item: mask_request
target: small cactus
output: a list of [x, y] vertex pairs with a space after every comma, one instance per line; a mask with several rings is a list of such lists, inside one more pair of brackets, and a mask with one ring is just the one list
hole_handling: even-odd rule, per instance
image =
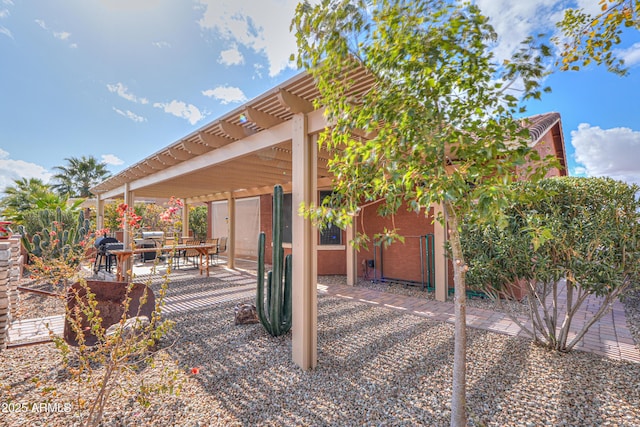
[[292, 312], [292, 256], [288, 255], [283, 261], [284, 251], [282, 247], [282, 205], [283, 195], [281, 186], [277, 185], [274, 187], [272, 232], [273, 247], [272, 264], [272, 271], [268, 271], [266, 289], [266, 302], [265, 298], [264, 266], [265, 244], [265, 232], [260, 233], [258, 245], [258, 262], [256, 307], [258, 318], [267, 331], [273, 336], [279, 336], [288, 332], [291, 328]]

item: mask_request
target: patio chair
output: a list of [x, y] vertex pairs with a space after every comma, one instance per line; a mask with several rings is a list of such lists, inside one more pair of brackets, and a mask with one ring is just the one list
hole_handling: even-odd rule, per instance
[[[191, 257], [191, 262], [194, 266], [197, 265], [197, 259], [199, 259], [200, 253], [195, 249], [186, 249], [184, 252], [184, 258], [188, 261]], [[191, 246], [196, 245], [200, 245], [200, 241], [198, 240], [186, 240], [184, 245]]]
[[216, 260], [220, 259], [219, 258], [219, 255], [227, 251], [227, 237], [220, 237], [218, 240], [218, 249], [216, 255]]
[[[217, 238], [214, 238], [210, 239], [206, 239], [204, 243], [214, 245], [214, 247], [210, 249], [207, 250], [208, 255], [209, 259], [210, 265], [217, 265], [218, 247], [219, 243], [219, 239]], [[216, 264], [212, 264], [214, 260], [216, 260]]]
[[175, 248], [167, 252], [166, 259], [168, 263], [172, 262], [172, 267], [177, 269], [180, 265], [180, 260], [184, 255], [184, 251], [173, 247], [180, 243], [174, 239], [166, 239], [164, 243], [165, 247]]

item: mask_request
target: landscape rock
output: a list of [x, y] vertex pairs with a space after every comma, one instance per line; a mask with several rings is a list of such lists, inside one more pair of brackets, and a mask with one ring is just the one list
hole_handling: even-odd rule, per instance
[[254, 324], [259, 323], [255, 305], [246, 303], [242, 303], [236, 305], [234, 309], [235, 315], [235, 325], [244, 324]]

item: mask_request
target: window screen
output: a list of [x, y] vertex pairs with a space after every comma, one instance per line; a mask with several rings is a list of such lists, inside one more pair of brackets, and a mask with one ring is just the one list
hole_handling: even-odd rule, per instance
[[237, 199], [235, 203], [235, 218], [236, 222], [235, 235], [235, 252], [237, 256], [252, 259], [257, 259], [257, 252], [258, 238], [260, 230], [260, 197], [253, 197], [255, 198]]
[[[292, 194], [283, 194], [283, 243], [292, 243], [292, 219], [293, 213], [292, 198]], [[342, 230], [338, 227], [334, 225], [331, 225], [320, 233], [319, 241], [319, 245], [342, 245]], [[320, 191], [320, 202], [325, 197], [331, 195], [331, 191]]]
[[[319, 245], [342, 245], [342, 230], [338, 227], [332, 224], [320, 232], [319, 241]], [[323, 198], [331, 196], [332, 191], [320, 191], [320, 196], [319, 200], [322, 204]]]

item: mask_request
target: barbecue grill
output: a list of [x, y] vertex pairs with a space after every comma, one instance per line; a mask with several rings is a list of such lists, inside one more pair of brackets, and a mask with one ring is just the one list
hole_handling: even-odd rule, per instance
[[[135, 244], [137, 248], [156, 248], [162, 246], [164, 239], [164, 231], [142, 231], [141, 235], [141, 239], [135, 239]], [[156, 257], [156, 252], [144, 252], [140, 254], [141, 261], [145, 262], [149, 260], [154, 260]]]
[[123, 244], [116, 239], [111, 237], [103, 237], [96, 240], [94, 244], [97, 250], [96, 257], [94, 264], [94, 273], [98, 273], [104, 261], [104, 271], [111, 272], [112, 265], [116, 260], [116, 256], [108, 252], [111, 250], [119, 250], [123, 249]]

